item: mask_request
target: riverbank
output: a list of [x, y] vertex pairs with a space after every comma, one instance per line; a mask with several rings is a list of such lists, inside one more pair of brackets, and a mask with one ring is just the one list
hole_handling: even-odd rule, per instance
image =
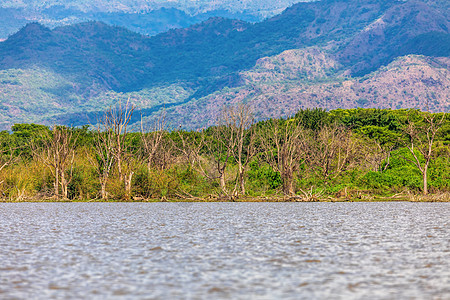
[[[158, 130], [148, 129], [141, 132], [115, 132], [88, 128], [49, 127], [33, 124], [18, 124], [0, 136], [0, 197], [12, 201], [58, 201], [62, 199], [113, 199], [119, 201], [194, 201], [206, 202], [227, 201], [277, 202], [294, 201], [304, 202], [332, 201], [449, 201], [446, 193], [450, 193], [450, 115], [434, 114], [412, 110], [385, 110], [365, 109], [326, 111], [318, 109], [299, 111], [294, 118], [263, 121], [238, 127], [233, 123], [222, 123], [201, 131], [170, 130], [163, 126]], [[435, 133], [435, 140], [425, 143], [428, 130], [439, 128]], [[222, 198], [217, 195], [248, 195], [238, 199]], [[232, 116], [237, 118], [241, 111], [234, 109]], [[419, 193], [432, 194], [423, 199]], [[293, 199], [282, 196], [298, 194]], [[424, 149], [431, 152], [425, 155], [421, 154]]]
[[351, 196], [343, 196], [339, 197], [310, 195], [306, 196], [295, 196], [289, 197], [277, 195], [252, 197], [254, 196], [247, 196], [231, 199], [228, 197], [219, 197], [214, 195], [210, 195], [206, 197], [188, 197], [168, 198], [164, 197], [160, 198], [150, 198], [134, 197], [130, 200], [116, 199], [110, 199], [106, 200], [98, 199], [68, 199], [52, 197], [23, 197], [19, 199], [0, 199], [1, 203], [24, 202], [110, 202], [124, 202], [128, 203], [133, 202], [162, 202], [181, 203], [185, 202], [192, 203], [227, 202], [280, 202], [367, 202], [450, 202], [450, 193], [442, 193], [425, 195], [406, 193], [400, 193], [390, 196], [370, 195], [362, 194]]

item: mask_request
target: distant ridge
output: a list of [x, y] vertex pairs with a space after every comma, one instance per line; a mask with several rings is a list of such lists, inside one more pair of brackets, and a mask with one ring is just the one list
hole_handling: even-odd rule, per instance
[[[437, 2], [432, 4], [418, 1], [327, 0], [325, 1], [295, 4], [279, 15], [256, 24], [220, 17], [214, 17], [186, 28], [175, 29], [150, 37], [116, 26], [111, 26], [103, 22], [91, 21], [51, 29], [38, 23], [30, 23], [0, 44], [0, 97], [0, 113], [3, 117], [3, 129], [18, 121], [67, 124], [76, 115], [78, 120], [84, 120], [80, 116], [98, 113], [122, 98], [130, 98], [144, 111], [144, 119], [148, 121], [163, 108], [173, 120], [185, 120], [181, 123], [187, 128], [194, 128], [212, 120], [221, 106], [238, 101], [257, 103], [261, 111], [255, 112], [261, 117], [285, 115], [298, 108], [320, 106], [329, 109], [343, 107], [423, 107], [426, 99], [434, 110], [446, 110], [450, 105], [448, 81], [436, 79], [448, 74], [447, 59], [450, 55], [450, 31], [448, 7]], [[400, 81], [393, 80], [399, 69], [404, 73], [402, 80], [410, 82], [414, 89], [405, 89]], [[346, 87], [351, 81], [353, 88], [364, 82], [357, 92]], [[382, 91], [390, 92], [382, 96]], [[419, 82], [434, 83], [426, 85]]]

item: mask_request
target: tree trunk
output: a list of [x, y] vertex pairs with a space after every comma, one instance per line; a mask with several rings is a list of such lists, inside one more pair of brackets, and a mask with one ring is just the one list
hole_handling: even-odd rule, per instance
[[134, 172], [130, 172], [128, 175], [128, 177], [125, 177], [124, 184], [125, 182], [125, 192], [126, 200], [130, 200], [131, 198], [131, 187], [132, 177], [134, 174]]
[[68, 197], [68, 184], [63, 171], [61, 171], [61, 178], [60, 182], [61, 186], [62, 196], [67, 199]]
[[57, 198], [59, 198], [59, 175], [60, 171], [58, 167], [56, 167], [55, 170], [55, 176], [54, 189], [54, 193]]
[[246, 190], [245, 192], [244, 176], [244, 172], [242, 172], [244, 171], [240, 172], [239, 177], [239, 181], [241, 193], [243, 195], [245, 195]]
[[101, 185], [101, 194], [102, 200], [106, 200], [107, 199], [106, 184], [106, 180], [102, 180]]
[[293, 180], [293, 174], [291, 171], [287, 170], [280, 175], [282, 175], [283, 187], [283, 191], [284, 195], [289, 196], [294, 195]]
[[221, 173], [220, 174], [220, 185], [222, 190], [225, 195], [227, 195], [228, 194], [226, 188], [225, 173], [223, 172]]
[[426, 195], [428, 194], [428, 188], [427, 184], [428, 186], [427, 179], [427, 171], [428, 167], [429, 166], [425, 165], [423, 175], [423, 194]]

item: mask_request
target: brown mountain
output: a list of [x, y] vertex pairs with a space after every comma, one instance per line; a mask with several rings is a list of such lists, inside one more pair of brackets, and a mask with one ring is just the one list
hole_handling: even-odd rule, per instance
[[440, 111], [450, 111], [450, 57], [435, 58], [413, 55], [400, 57], [388, 65], [363, 77], [352, 77], [348, 75], [349, 71], [338, 71], [342, 66], [329, 55], [315, 48], [302, 50], [290, 50], [274, 57], [261, 59], [254, 68], [241, 74], [245, 78], [246, 84], [240, 88], [226, 89], [197, 101], [186, 104], [175, 109], [168, 109], [169, 116], [173, 123], [185, 124], [189, 122], [195, 128], [213, 125], [220, 110], [223, 106], [232, 105], [244, 102], [252, 106], [257, 118], [265, 118], [278, 117], [295, 114], [299, 109], [322, 107], [328, 109], [365, 107], [398, 109], [403, 108], [418, 108], [423, 110]]
[[277, 16], [255, 24], [222, 18], [213, 18], [185, 29], [175, 29], [150, 38], [122, 28], [99, 22], [88, 22], [50, 29], [36, 23], [30, 24], [0, 44], [0, 115], [3, 119], [3, 129], [18, 121], [82, 125], [90, 122], [110, 105], [121, 99], [130, 99], [139, 107], [144, 118], [150, 121], [161, 109], [167, 109], [174, 121], [190, 128], [213, 122], [214, 114], [225, 104], [241, 101], [254, 103], [259, 117], [287, 115], [300, 108], [321, 106], [329, 109], [341, 107], [369, 106], [390, 107], [428, 107], [433, 110], [448, 110], [447, 60], [450, 55], [450, 32], [448, 6], [440, 0], [416, 1], [362, 0], [325, 0], [296, 4]]

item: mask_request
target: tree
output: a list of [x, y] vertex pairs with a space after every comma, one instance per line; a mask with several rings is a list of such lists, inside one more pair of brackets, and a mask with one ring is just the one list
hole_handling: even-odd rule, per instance
[[[205, 144], [214, 160], [215, 171], [218, 175], [222, 192], [233, 200], [240, 195], [245, 195], [245, 173], [249, 163], [256, 153], [255, 149], [255, 128], [253, 127], [254, 121], [251, 109], [248, 105], [242, 104], [234, 107], [224, 107], [219, 115], [216, 126], [210, 129], [211, 134], [210, 139], [205, 139]], [[237, 164], [237, 171], [235, 185], [233, 191], [229, 191], [226, 185], [226, 172], [228, 164], [234, 159]]]
[[335, 125], [325, 125], [315, 134], [314, 141], [311, 153], [312, 157], [311, 162], [313, 167], [320, 173], [326, 183], [331, 178], [335, 178], [346, 169], [355, 157], [358, 151], [356, 142], [352, 135], [351, 130], [342, 125], [333, 124]]
[[[360, 128], [355, 131], [361, 134], [365, 137], [366, 154], [366, 160], [370, 165], [372, 170], [376, 172], [378, 171], [383, 172], [388, 168], [390, 164], [391, 154], [394, 149], [398, 147], [398, 141], [400, 134], [396, 132], [390, 130], [386, 127], [383, 127], [371, 125], [367, 125]], [[384, 164], [383, 168], [380, 167]]]
[[249, 105], [241, 104], [235, 107], [231, 107], [223, 111], [222, 115], [223, 123], [227, 125], [230, 129], [229, 139], [235, 139], [235, 141], [229, 141], [228, 144], [233, 146], [232, 151], [233, 156], [238, 165], [237, 179], [233, 193], [233, 196], [236, 197], [240, 194], [245, 196], [245, 173], [249, 163], [256, 154], [257, 151], [255, 145], [255, 130], [253, 114]]
[[127, 142], [128, 130], [128, 125], [131, 120], [131, 118], [136, 107], [130, 103], [129, 98], [127, 102], [124, 106], [120, 102], [116, 105], [111, 107], [106, 111], [102, 120], [101, 121], [101, 125], [109, 137], [110, 141], [111, 153], [114, 158], [117, 167], [119, 179], [124, 183], [125, 197], [128, 201], [131, 197], [131, 185], [134, 172], [131, 167], [131, 163], [133, 156], [130, 151], [130, 147]]
[[[41, 131], [41, 135], [39, 140], [32, 140], [31, 143], [33, 156], [46, 165], [50, 170], [54, 178], [54, 194], [56, 197], [60, 197], [62, 192], [63, 198], [68, 198], [68, 187], [73, 177], [73, 171], [75, 154], [76, 136], [73, 136], [74, 129], [55, 125], [51, 131], [47, 130]], [[61, 185], [61, 194], [59, 188]]]
[[144, 157], [147, 163], [148, 172], [151, 172], [152, 167], [156, 167], [157, 169], [162, 170], [166, 169], [170, 165], [174, 146], [172, 141], [168, 138], [166, 116], [165, 112], [162, 112], [159, 117], [154, 123], [150, 131], [145, 131], [143, 123], [141, 119], [141, 140], [143, 145], [142, 149]]
[[213, 161], [213, 166], [212, 171], [203, 173], [210, 179], [219, 179], [219, 183], [223, 194], [227, 197], [231, 196], [226, 185], [226, 173], [227, 167], [233, 155], [233, 151], [236, 144], [235, 132], [220, 119], [219, 118], [218, 125], [209, 129], [210, 136], [207, 136], [204, 140], [204, 145], [207, 149]]
[[0, 172], [6, 167], [13, 163], [16, 158], [14, 154], [16, 150], [20, 149], [18, 148], [20, 147], [15, 147], [13, 148], [11, 137], [7, 131], [3, 131], [1, 132], [0, 133]]
[[95, 152], [95, 160], [91, 159], [91, 163], [97, 166], [96, 170], [99, 177], [101, 188], [101, 196], [102, 200], [106, 200], [108, 198], [107, 191], [107, 183], [111, 173], [113, 167], [115, 162], [115, 158], [113, 154], [113, 150], [114, 132], [111, 130], [101, 131], [101, 125], [99, 124], [96, 129], [94, 136], [93, 144]]
[[414, 159], [403, 158], [406, 160], [414, 164], [422, 175], [423, 185], [423, 194], [428, 195], [428, 170], [430, 162], [431, 161], [434, 148], [434, 144], [436, 135], [441, 128], [444, 122], [445, 114], [432, 114], [428, 112], [424, 113], [421, 113], [417, 111], [412, 111], [408, 116], [406, 124], [403, 130], [405, 137], [404, 144], [409, 150], [413, 158]]
[[283, 193], [288, 196], [295, 195], [294, 182], [294, 173], [299, 170], [301, 163], [305, 161], [309, 154], [309, 137], [308, 132], [297, 119], [277, 120], [272, 119], [266, 122], [260, 130], [258, 134], [261, 145], [264, 151], [264, 157], [267, 162], [274, 170], [280, 174], [283, 184]]
[[205, 134], [203, 130], [199, 130], [198, 132], [190, 132], [179, 130], [177, 132], [178, 138], [180, 142], [175, 144], [176, 149], [180, 152], [182, 156], [184, 161], [188, 164], [188, 168], [192, 169], [196, 169], [200, 172], [204, 174], [205, 172], [202, 166], [200, 153], [203, 148], [205, 144]]

